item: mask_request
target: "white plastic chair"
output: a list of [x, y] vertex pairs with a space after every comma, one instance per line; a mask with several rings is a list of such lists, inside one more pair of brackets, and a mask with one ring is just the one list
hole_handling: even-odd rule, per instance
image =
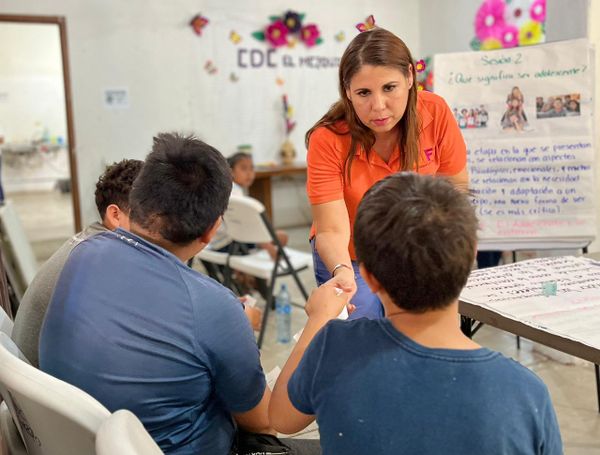
[[224, 221], [229, 235], [237, 245], [242, 244], [255, 243], [255, 244], [272, 242], [277, 247], [277, 259], [273, 260], [265, 249], [253, 251], [246, 255], [236, 255], [235, 245], [228, 258], [228, 264], [231, 269], [239, 271], [267, 281], [269, 286], [266, 305], [263, 317], [262, 326], [257, 343], [260, 348], [265, 334], [269, 311], [272, 307], [275, 282], [278, 277], [291, 274], [306, 301], [309, 296], [296, 273], [313, 265], [312, 255], [294, 249], [282, 247], [270, 222], [266, 216], [263, 204], [252, 198], [241, 196], [231, 195], [228, 207], [224, 215]]
[[29, 455], [62, 455], [66, 454], [91, 455], [95, 454], [95, 437], [101, 423], [110, 416], [110, 412], [91, 396], [79, 389], [41, 371], [21, 360], [11, 353], [8, 337], [0, 333], [0, 394], [2, 395], [23, 440]]
[[208, 247], [206, 247], [197, 254], [195, 258], [201, 261], [209, 276], [224, 284], [224, 278], [219, 271], [223, 269], [227, 266], [228, 253], [213, 250]]
[[13, 320], [7, 314], [1, 306], [0, 309], [0, 332], [4, 333], [9, 337], [11, 336], [14, 324]]
[[103, 422], [97, 434], [96, 441], [96, 455], [163, 455], [162, 451], [146, 430], [140, 420], [130, 411], [123, 409], [117, 411], [110, 416], [107, 420]]
[[[26, 455], [27, 452], [18, 429], [6, 404], [0, 393], [0, 432], [8, 450], [8, 455]], [[8, 334], [0, 332], [1, 343], [14, 355], [26, 362], [29, 363], [13, 341], [8, 336]], [[0, 307], [0, 312], [4, 311]]]
[[0, 433], [8, 450], [8, 455], [27, 455], [27, 451], [19, 432], [12, 418], [12, 416], [5, 402], [1, 402], [0, 405]]

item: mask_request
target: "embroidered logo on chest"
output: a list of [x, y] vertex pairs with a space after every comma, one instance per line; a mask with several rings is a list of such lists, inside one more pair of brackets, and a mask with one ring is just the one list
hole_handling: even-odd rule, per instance
[[427, 159], [427, 161], [431, 161], [433, 154], [433, 148], [429, 148], [424, 150], [424, 153]]

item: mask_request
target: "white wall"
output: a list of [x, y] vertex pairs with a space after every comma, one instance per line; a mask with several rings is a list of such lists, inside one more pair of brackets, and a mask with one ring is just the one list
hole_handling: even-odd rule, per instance
[[[302, 161], [305, 156], [303, 134], [336, 98], [336, 69], [237, 69], [237, 48], [227, 38], [232, 27], [244, 37], [240, 46], [265, 50], [267, 46], [248, 35], [266, 24], [269, 16], [291, 8], [306, 13], [306, 19], [320, 25], [325, 42], [311, 51], [298, 44], [297, 49], [278, 51], [296, 58], [309, 55], [340, 56], [349, 38], [355, 35], [354, 24], [373, 12], [378, 24], [395, 32], [404, 39], [416, 57], [442, 52], [467, 50], [473, 34], [473, 18], [481, 0], [369, 0], [350, 0], [342, 4], [329, 0], [292, 1], [286, 4], [273, 0], [252, 2], [207, 0], [201, 5], [191, 0], [182, 0], [174, 4], [157, 0], [120, 2], [116, 0], [39, 0], [35, 2], [0, 0], [2, 13], [62, 15], [67, 19], [78, 165], [84, 224], [96, 218], [93, 197], [94, 184], [105, 164], [125, 157], [143, 158], [150, 149], [152, 135], [160, 131], [175, 130], [194, 132], [227, 154], [233, 152], [239, 143], [253, 144], [257, 162], [277, 159], [278, 148], [283, 139], [283, 122], [280, 116], [280, 95], [285, 91], [294, 107], [298, 124], [291, 138]], [[586, 36], [586, 0], [548, 0], [548, 41]], [[298, 196], [302, 183], [291, 186], [276, 184], [274, 205], [278, 225], [302, 222], [308, 209], [306, 200]], [[103, 105], [103, 89], [129, 87], [130, 109], [107, 110]], [[193, 34], [187, 23], [192, 16], [201, 12], [211, 20], [201, 38]], [[203, 67], [208, 58], [220, 68], [216, 76], [209, 76]], [[346, 32], [346, 41], [340, 45], [332, 39], [340, 29]], [[228, 79], [232, 69], [241, 78], [236, 84]], [[286, 81], [282, 88], [273, 83], [278, 76]]]
[[[420, 5], [421, 11], [419, 41], [423, 56], [438, 53], [461, 52], [470, 50], [470, 43], [475, 35], [474, 24], [475, 15], [483, 0], [421, 0]], [[546, 41], [548, 42], [587, 37], [587, 13], [589, 0], [547, 0]], [[522, 0], [513, 0], [513, 4], [517, 5]]]
[[[229, 79], [230, 69], [237, 65], [237, 48], [227, 39], [232, 26], [243, 36], [242, 45], [264, 50], [268, 47], [248, 35], [268, 23], [268, 17], [290, 8], [306, 13], [305, 20], [319, 24], [325, 43], [309, 51], [300, 44], [295, 49], [282, 51], [296, 57], [314, 55], [331, 57], [340, 56], [349, 39], [355, 34], [354, 24], [373, 12], [378, 23], [402, 36], [417, 56], [419, 41], [419, 4], [418, 0], [384, 1], [350, 0], [342, 3], [331, 1], [294, 1], [283, 4], [275, 0], [257, 2], [208, 0], [200, 4], [191, 0], [182, 0], [174, 4], [162, 1], [64, 0], [25, 2], [18, 0], [1, 0], [0, 9], [3, 13], [61, 15], [67, 18], [78, 164], [84, 224], [96, 218], [93, 197], [94, 184], [104, 165], [124, 157], [143, 158], [149, 150], [153, 133], [171, 130], [194, 132], [227, 154], [233, 152], [239, 143], [252, 143], [257, 161], [274, 160], [283, 136], [283, 122], [280, 117], [280, 96], [285, 89], [294, 107], [298, 124], [291, 138], [299, 153], [300, 160], [304, 159], [303, 134], [336, 98], [336, 70], [294, 70], [258, 69], [238, 70], [240, 81], [234, 84]], [[103, 105], [103, 89], [129, 87], [130, 109], [108, 110]], [[201, 38], [194, 35], [187, 23], [196, 13], [204, 13], [211, 21]], [[203, 68], [208, 58], [221, 68], [217, 75], [211, 77]], [[280, 202], [287, 207], [293, 200], [290, 194], [276, 194], [276, 210]], [[344, 29], [347, 37], [345, 44], [335, 42], [332, 35]], [[273, 82], [279, 75], [286, 81], [283, 89]]]

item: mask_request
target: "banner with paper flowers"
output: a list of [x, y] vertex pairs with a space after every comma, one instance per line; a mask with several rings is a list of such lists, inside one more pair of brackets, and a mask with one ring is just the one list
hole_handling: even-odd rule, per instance
[[260, 41], [267, 41], [271, 46], [276, 48], [284, 46], [290, 47], [294, 47], [297, 42], [300, 41], [309, 48], [322, 43], [321, 33], [317, 25], [313, 23], [304, 23], [305, 14], [296, 12], [289, 9], [283, 16], [269, 16], [270, 22], [264, 29], [252, 33], [253, 37]]
[[489, 50], [536, 44], [545, 42], [546, 0], [484, 0], [477, 11], [474, 22], [475, 36], [471, 42], [471, 48], [475, 50]]

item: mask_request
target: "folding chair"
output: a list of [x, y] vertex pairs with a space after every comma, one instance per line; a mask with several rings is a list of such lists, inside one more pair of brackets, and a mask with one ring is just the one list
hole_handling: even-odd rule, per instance
[[91, 396], [79, 389], [41, 371], [21, 360], [10, 352], [10, 339], [0, 332], [0, 393], [3, 397], [27, 449], [29, 455], [62, 455], [67, 454], [94, 455], [96, 434], [102, 422], [110, 416], [110, 412]]
[[[272, 307], [274, 297], [275, 281], [279, 277], [291, 274], [306, 301], [308, 299], [308, 295], [298, 276], [298, 272], [312, 266], [312, 255], [294, 249], [282, 247], [270, 222], [266, 216], [264, 207], [259, 201], [248, 197], [231, 195], [228, 207], [224, 215], [224, 221], [229, 235], [234, 241], [228, 259], [229, 268], [251, 275], [268, 283], [268, 289], [266, 297], [266, 304], [263, 316], [262, 326], [257, 343], [260, 349], [265, 334], [268, 315]], [[273, 242], [277, 249], [277, 256], [274, 261], [265, 250], [252, 251], [246, 255], [235, 255], [240, 244], [256, 243], [254, 244]]]
[[[240, 295], [247, 293], [242, 285], [232, 278], [231, 272], [229, 268], [228, 261], [229, 253], [213, 250], [207, 247], [190, 260], [189, 266], [192, 267], [194, 258], [200, 260], [206, 272], [209, 276]], [[262, 289], [259, 289], [262, 295]]]
[[96, 449], [97, 455], [163, 455], [162, 451], [146, 430], [140, 420], [130, 411], [123, 409], [115, 412], [106, 420], [102, 424], [97, 434], [96, 441]]
[[228, 253], [217, 251], [206, 247], [195, 256], [195, 258], [199, 259], [210, 277], [224, 284], [225, 277], [222, 272], [222, 270], [227, 264]]

